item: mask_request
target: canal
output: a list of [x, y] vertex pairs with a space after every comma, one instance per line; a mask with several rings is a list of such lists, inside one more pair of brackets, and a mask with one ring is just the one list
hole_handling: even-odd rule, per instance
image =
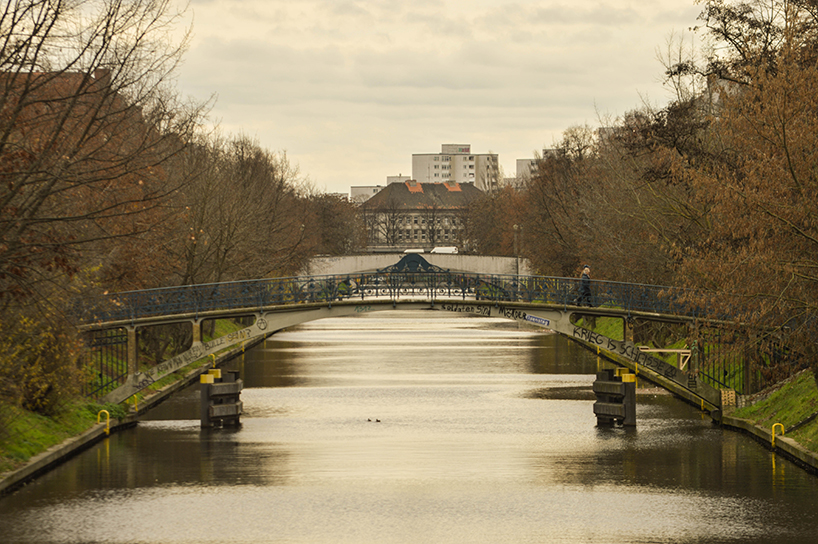
[[636, 429], [596, 428], [591, 387], [598, 364], [595, 356], [567, 340], [512, 322], [429, 311], [425, 312], [384, 312], [312, 322], [280, 333], [234, 362], [244, 379], [242, 427], [231, 430], [200, 430], [198, 388], [193, 386], [156, 408], [134, 429], [117, 433], [0, 501], [0, 542], [11, 543], [442, 543], [818, 543], [818, 480], [745, 436], [715, 427], [696, 409], [647, 383], [639, 386]]

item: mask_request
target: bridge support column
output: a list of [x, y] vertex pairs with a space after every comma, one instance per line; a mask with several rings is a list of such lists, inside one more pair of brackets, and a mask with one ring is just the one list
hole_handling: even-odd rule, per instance
[[202, 342], [202, 330], [203, 320], [194, 320], [192, 323], [192, 341], [194, 345]]
[[636, 399], [635, 395], [636, 387], [635, 375], [627, 372], [623, 367], [615, 369], [608, 369], [597, 372], [597, 378], [593, 384], [593, 390], [597, 399], [593, 406], [593, 411], [597, 418], [597, 426], [608, 426], [619, 423], [625, 426], [636, 426]]
[[240, 394], [243, 387], [243, 381], [238, 378], [239, 372], [228, 370], [223, 373], [221, 369], [211, 369], [208, 374], [200, 375], [201, 407], [201, 428], [228, 426], [240, 426], [240, 419], [243, 409], [243, 404], [240, 399]]
[[131, 375], [135, 374], [138, 370], [138, 350], [137, 327], [127, 327], [127, 358], [128, 374]]
[[633, 319], [629, 317], [625, 317], [623, 320], [623, 341], [634, 342], [634, 327], [635, 323]]

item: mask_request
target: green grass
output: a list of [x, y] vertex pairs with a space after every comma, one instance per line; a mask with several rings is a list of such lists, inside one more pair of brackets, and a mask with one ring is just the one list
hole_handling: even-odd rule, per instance
[[67, 439], [80, 434], [96, 424], [99, 411], [103, 409], [116, 410], [112, 407], [87, 402], [83, 399], [74, 401], [66, 406], [61, 412], [51, 418], [8, 406], [0, 406], [3, 421], [7, 422], [3, 435], [0, 439], [0, 473], [18, 468], [32, 457]]
[[[803, 371], [790, 379], [784, 382], [764, 394], [762, 399], [750, 406], [735, 410], [729, 415], [753, 421], [758, 426], [770, 428], [776, 423], [781, 423], [786, 429], [806, 419], [818, 410], [818, 390], [813, 374], [809, 371]], [[816, 419], [787, 435], [812, 451], [818, 451], [818, 417]]]

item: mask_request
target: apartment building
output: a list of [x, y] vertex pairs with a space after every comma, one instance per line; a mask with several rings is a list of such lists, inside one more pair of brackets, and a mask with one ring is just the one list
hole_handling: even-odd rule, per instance
[[482, 191], [489, 192], [497, 189], [500, 183], [498, 154], [472, 154], [470, 144], [442, 144], [440, 153], [418, 154], [412, 154], [412, 179], [422, 183], [447, 183], [451, 182], [459, 184], [470, 183]]

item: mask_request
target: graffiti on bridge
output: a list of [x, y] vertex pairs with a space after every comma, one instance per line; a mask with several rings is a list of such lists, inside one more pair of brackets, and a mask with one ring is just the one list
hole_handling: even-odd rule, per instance
[[491, 309], [489, 306], [473, 305], [454, 303], [441, 304], [441, 308], [446, 311], [454, 312], [469, 313], [486, 317], [490, 317], [491, 313]]
[[668, 363], [660, 359], [642, 351], [633, 342], [614, 340], [590, 330], [574, 326], [572, 336], [598, 346], [609, 351], [616, 353], [633, 361], [638, 365], [648, 368], [668, 379], [678, 383], [688, 389], [696, 391], [697, 386], [696, 375], [691, 376]]

